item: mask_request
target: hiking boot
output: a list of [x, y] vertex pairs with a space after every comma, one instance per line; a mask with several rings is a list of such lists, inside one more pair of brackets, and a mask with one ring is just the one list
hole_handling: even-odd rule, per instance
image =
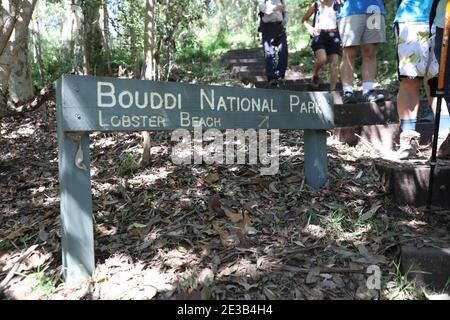
[[347, 91], [348, 92], [344, 92], [342, 99], [343, 104], [353, 104], [357, 102], [357, 100], [353, 92]]
[[427, 106], [420, 107], [419, 110], [418, 122], [430, 122], [434, 121], [434, 115], [430, 106], [427, 105]]
[[364, 94], [363, 93], [363, 98], [365, 102], [378, 102], [383, 101], [385, 97], [384, 96], [383, 94], [379, 94], [374, 91], [376, 90], [371, 90]]
[[411, 159], [416, 157], [418, 148], [419, 147], [420, 133], [410, 130], [406, 130], [400, 133], [400, 146], [396, 153], [396, 159], [401, 160], [406, 160]]
[[446, 131], [439, 133], [438, 140], [437, 149], [437, 151], [438, 149], [437, 158], [444, 159], [450, 159], [450, 133]]

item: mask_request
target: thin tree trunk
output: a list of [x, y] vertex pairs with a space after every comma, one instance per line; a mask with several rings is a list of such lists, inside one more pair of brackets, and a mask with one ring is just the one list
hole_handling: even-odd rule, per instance
[[155, 45], [154, 26], [155, 28], [154, 20], [155, 22], [154, 15], [154, 0], [146, 0], [146, 8], [144, 38], [144, 50], [145, 54], [144, 69], [144, 74], [143, 72], [144, 79], [151, 80], [155, 80], [155, 62], [154, 55]]
[[72, 47], [73, 38], [74, 16], [73, 0], [64, 0], [64, 8], [65, 14], [61, 37], [62, 41], [62, 53], [64, 61], [72, 61], [73, 57], [73, 52]]
[[45, 75], [45, 70], [42, 58], [41, 42], [40, 31], [39, 23], [40, 22], [36, 21], [33, 24], [33, 30], [32, 30], [34, 46], [35, 60], [38, 66], [38, 69], [41, 82], [41, 86], [44, 86], [46, 82]]
[[14, 12], [12, 16], [6, 9], [8, 6], [7, 1], [1, 8], [2, 12], [1, 11], [0, 25], [2, 29], [2, 31], [0, 35], [0, 56], [2, 55], [12, 35], [12, 33], [16, 25], [19, 12]]
[[[155, 80], [155, 68], [156, 66], [154, 57], [155, 43], [154, 26], [155, 19], [154, 15], [155, 11], [155, 0], [146, 0], [145, 14], [144, 45], [144, 53], [145, 57], [144, 62], [144, 66], [143, 79], [150, 80]], [[143, 144], [144, 148], [142, 157], [140, 162], [141, 166], [146, 166], [149, 164], [151, 157], [151, 143], [150, 134], [147, 130], [142, 133], [143, 140]]]
[[72, 39], [70, 43], [70, 52], [69, 54], [72, 58], [72, 71], [77, 74], [87, 74], [86, 64], [84, 51], [85, 49], [85, 41], [83, 23], [83, 17], [82, 10], [80, 4], [80, 0], [72, 0], [72, 4], [73, 24]]
[[107, 9], [108, 2], [107, 0], [103, 0], [102, 9], [102, 17], [101, 17], [103, 22], [102, 27], [103, 44], [105, 60], [106, 68], [106, 74], [110, 76], [111, 75], [112, 75], [111, 63], [110, 42], [109, 22], [109, 18], [108, 7]]
[[9, 82], [9, 100], [14, 103], [16, 103], [27, 100], [34, 96], [34, 92], [32, 80], [32, 76], [31, 65], [29, 57], [28, 38], [28, 31], [27, 35], [21, 39], [21, 43], [17, 45], [21, 48], [20, 49], [15, 59], [13, 67], [11, 71]]
[[101, 0], [91, 0], [82, 2], [83, 17], [84, 49], [84, 70], [86, 74], [95, 74], [98, 66], [98, 59], [101, 53], [101, 41], [100, 16]]
[[221, 17], [220, 22], [221, 20], [220, 27], [220, 31], [224, 31], [228, 30], [228, 23], [226, 11], [226, 6], [223, 1], [224, 0], [218, 0], [217, 2], [219, 9], [219, 16]]

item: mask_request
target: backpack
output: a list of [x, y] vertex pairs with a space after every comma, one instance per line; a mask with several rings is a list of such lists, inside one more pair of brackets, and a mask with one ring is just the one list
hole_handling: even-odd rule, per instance
[[[259, 24], [257, 30], [257, 32], [262, 32], [261, 27], [262, 22], [263, 24], [262, 18], [264, 15], [264, 13], [260, 11], [258, 14], [259, 18]], [[280, 0], [281, 4], [284, 4], [284, 1], [282, 0]], [[283, 12], [283, 20], [285, 16], [285, 12]], [[267, 2], [267, 0], [263, 1], [266, 2]]]

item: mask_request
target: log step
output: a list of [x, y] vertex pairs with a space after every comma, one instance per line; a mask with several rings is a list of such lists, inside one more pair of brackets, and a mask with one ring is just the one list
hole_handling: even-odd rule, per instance
[[[418, 287], [426, 288], [429, 292], [431, 288], [434, 292], [446, 292], [450, 294], [450, 287], [448, 284], [450, 277], [450, 247], [418, 247], [410, 242], [401, 246], [401, 253], [400, 270], [404, 276], [415, 282]], [[445, 230], [445, 225], [443, 227]]]
[[[379, 174], [386, 193], [397, 203], [401, 205], [409, 205], [417, 207], [421, 207], [426, 205], [428, 190], [428, 184], [430, 171], [430, 167], [428, 161], [422, 160], [411, 161], [413, 160], [396, 162], [383, 159], [375, 160], [375, 166]], [[437, 167], [436, 167], [432, 202], [434, 206], [438, 206], [446, 209], [450, 209], [450, 161], [440, 160]]]

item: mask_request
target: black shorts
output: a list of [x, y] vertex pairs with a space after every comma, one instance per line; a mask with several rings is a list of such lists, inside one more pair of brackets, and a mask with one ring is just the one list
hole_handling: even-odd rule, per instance
[[312, 38], [312, 43], [311, 45], [314, 52], [320, 49], [324, 49], [327, 55], [337, 54], [341, 56], [341, 42], [340, 37], [338, 32], [321, 31], [319, 35]]

